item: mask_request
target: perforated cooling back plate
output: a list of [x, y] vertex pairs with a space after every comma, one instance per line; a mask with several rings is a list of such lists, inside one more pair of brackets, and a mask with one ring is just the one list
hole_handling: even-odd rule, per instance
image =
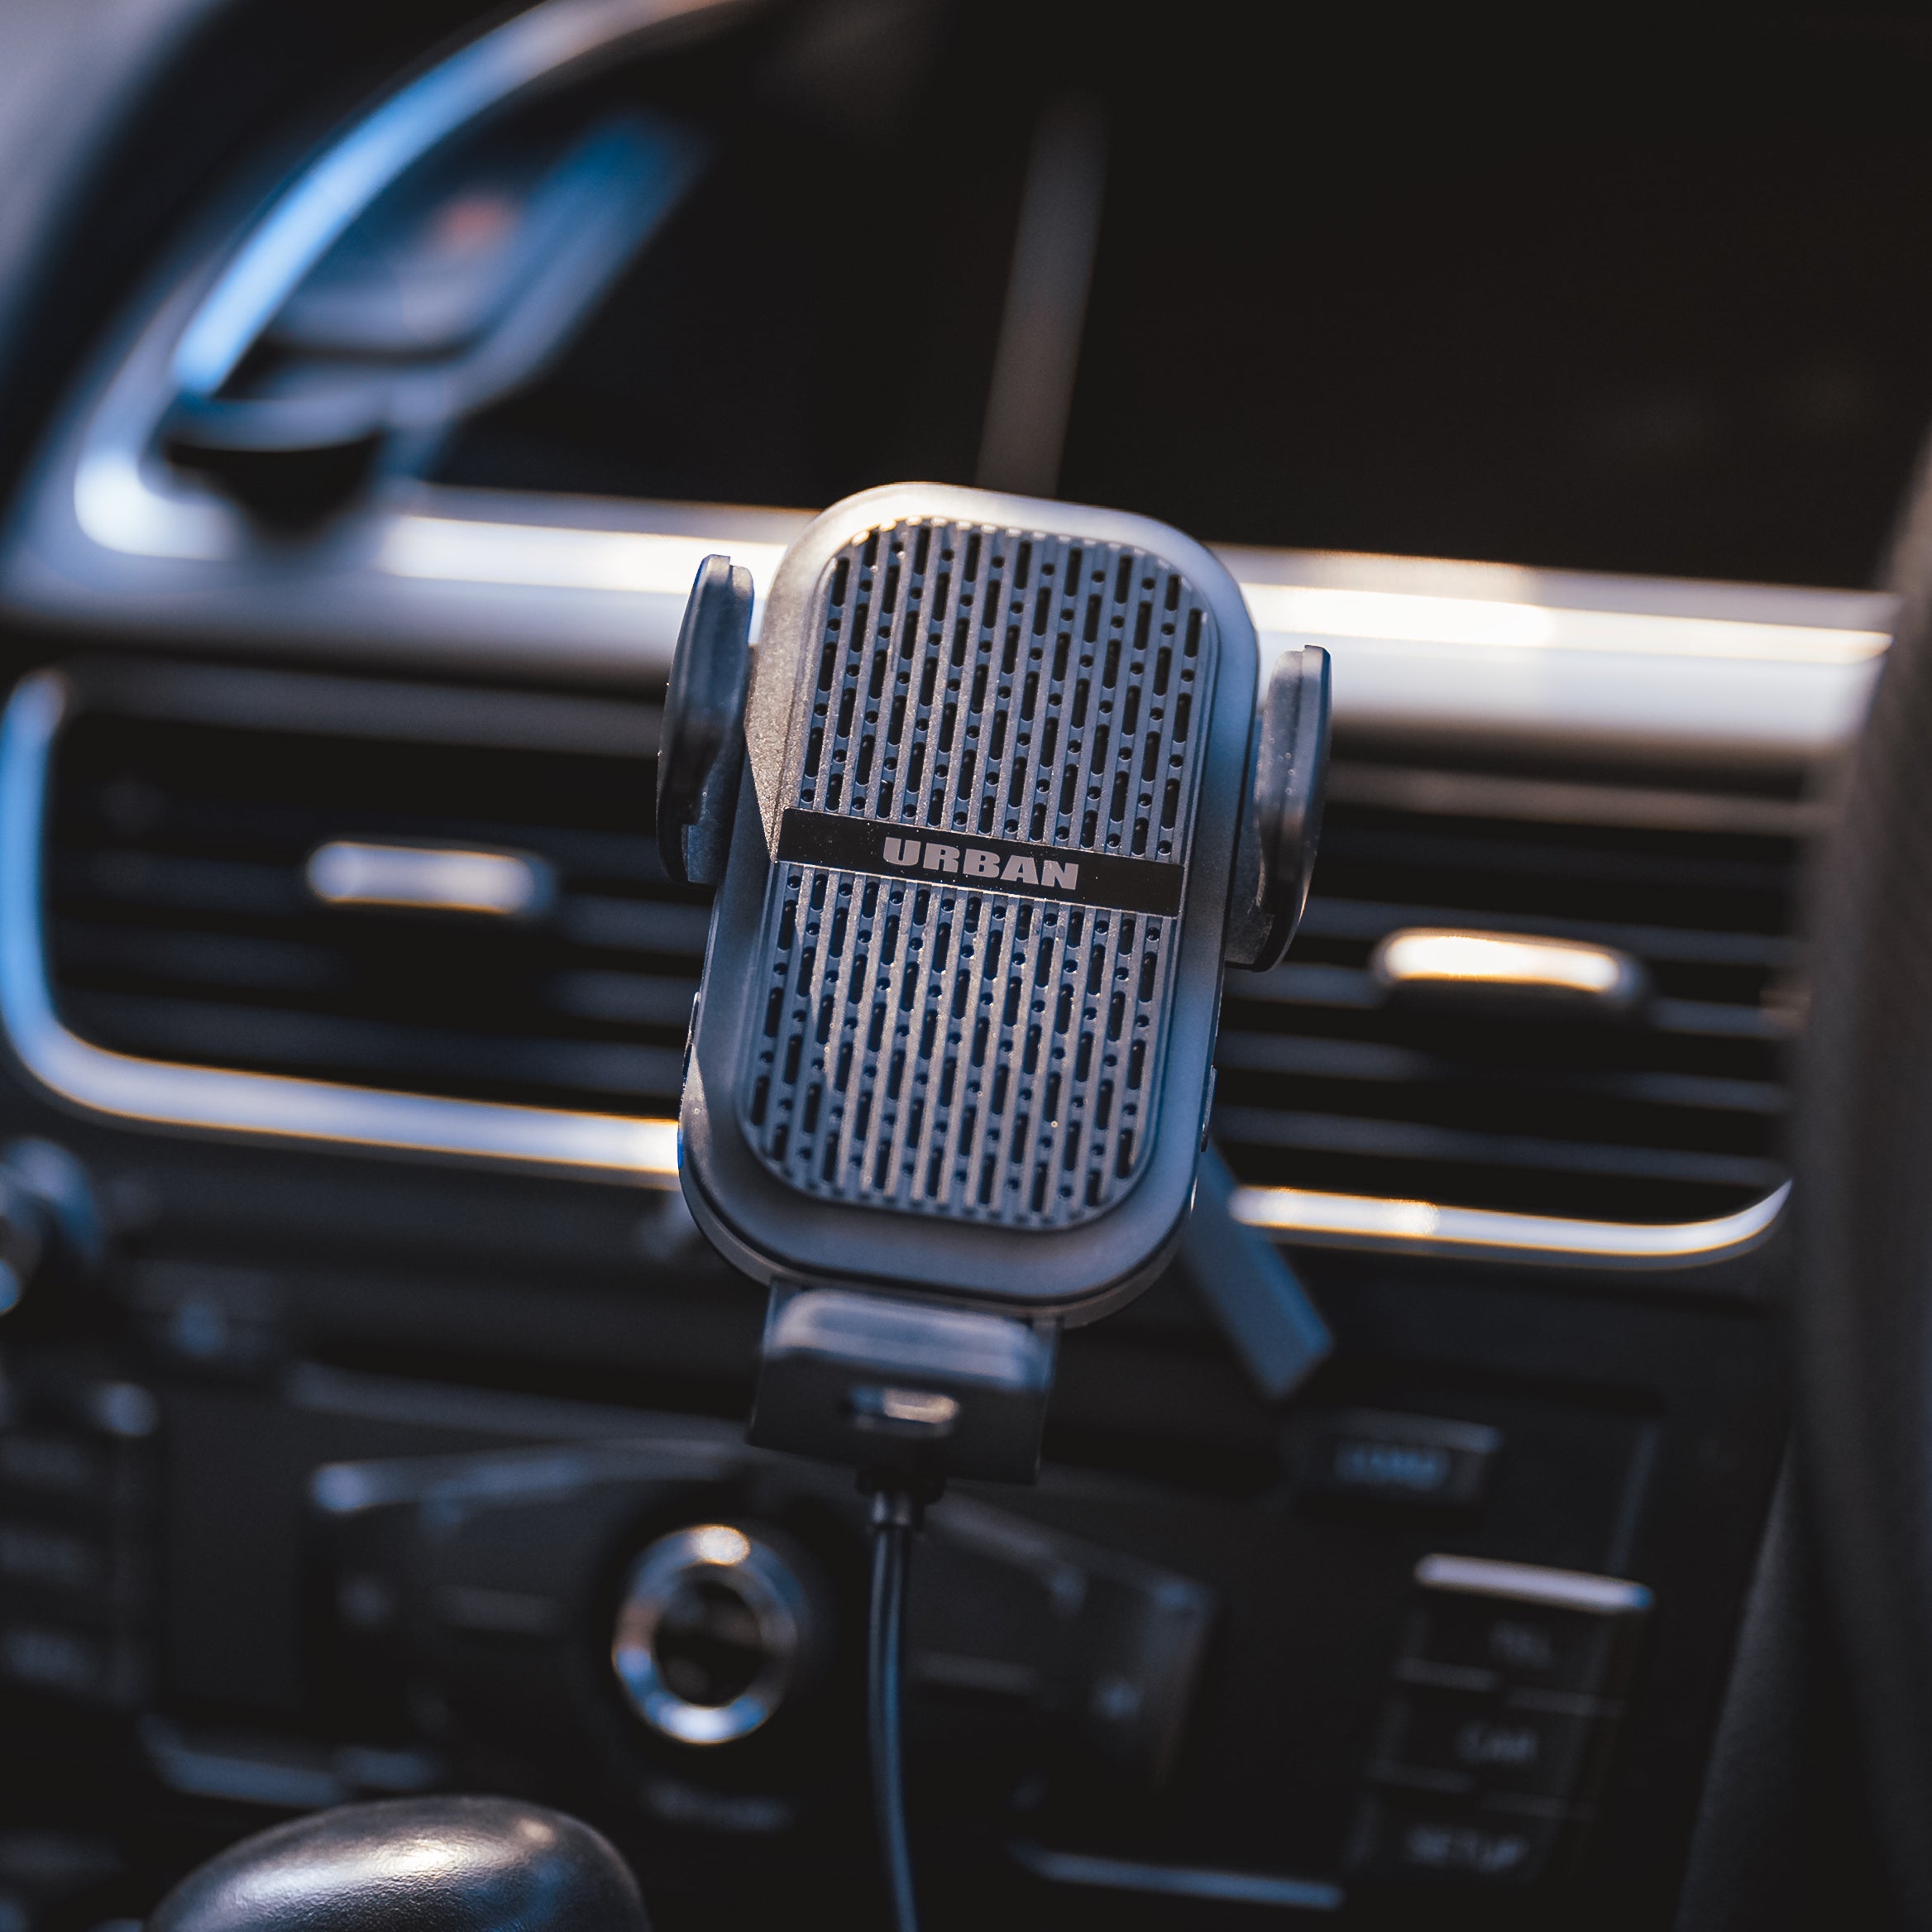
[[1145, 548], [933, 518], [898, 521], [854, 537], [824, 568], [813, 609], [818, 662], [808, 660], [810, 722], [780, 831], [757, 954], [766, 997], [739, 1088], [742, 1129], [775, 1175], [801, 1192], [894, 1210], [1021, 1227], [1073, 1226], [1107, 1210], [1140, 1178], [1145, 1143], [1140, 1123], [1157, 1098], [1173, 986], [1169, 964], [1199, 774], [1197, 720], [1205, 724], [1218, 649], [1212, 613], [1183, 574]]
[[[747, 726], [748, 761], [729, 865], [717, 905], [681, 1120], [681, 1174], [694, 1215], [738, 1265], [762, 1280], [839, 1281], [938, 1294], [958, 1301], [1088, 1319], [1144, 1284], [1172, 1249], [1191, 1195], [1219, 997], [1222, 943], [1256, 681], [1254, 633], [1237, 587], [1208, 552], [1165, 527], [1126, 514], [935, 485], [896, 485], [834, 505], [800, 538], [773, 580], [763, 618]], [[1126, 797], [1114, 808], [1112, 776], [1119, 747], [1081, 739], [1073, 800], [1060, 806], [1086, 608], [1078, 602], [1066, 673], [1051, 676], [1064, 604], [1049, 606], [1025, 760], [1015, 758], [1040, 578], [1031, 576], [1012, 672], [1004, 668], [1005, 626], [974, 623], [963, 664], [960, 718], [969, 707], [971, 676], [992, 652], [973, 771], [940, 750], [959, 577], [949, 586], [931, 701], [922, 701], [921, 623], [907, 662], [906, 577], [894, 604], [868, 768], [860, 778], [872, 663], [858, 664], [851, 723], [840, 733], [836, 706], [855, 667], [835, 649], [830, 683], [820, 691], [834, 564], [874, 529], [915, 522], [1033, 541], [1038, 562], [1074, 547], [1158, 560], [1148, 643], [1158, 649], [1167, 577], [1178, 576], [1176, 638], [1194, 600], [1208, 665], [1186, 732], [1158, 721], [1185, 752], [1171, 826], [1164, 828], [1166, 737], [1143, 779], [1152, 658], [1142, 653], [1142, 716], [1135, 720]], [[896, 891], [900, 966], [922, 888], [928, 895], [917, 973], [890, 979], [878, 1049], [868, 1044], [874, 1006], [849, 993], [861, 923], [875, 935], [859, 987], [875, 994]], [[1117, 600], [1109, 577], [1089, 673], [1102, 672], [1116, 605], [1124, 605], [1122, 666], [1131, 664], [1139, 579]], [[988, 1017], [988, 1054], [971, 1139], [964, 1117], [974, 1027]], [[1123, 1002], [1109, 1111], [1101, 1126], [1103, 1044], [1117, 991]], [[1007, 1047], [1008, 1090], [991, 1138], [994, 1029]], [[1128, 1054], [1145, 1039], [1131, 1140], [1122, 1131]], [[1007, 742], [991, 787], [988, 758], [999, 690], [1007, 692]], [[960, 940], [978, 898], [973, 953], [954, 1041]], [[1072, 995], [1054, 1096], [1048, 1047], [1063, 988]], [[930, 1013], [925, 1112], [914, 1126], [912, 1074]], [[836, 1141], [825, 1129], [845, 1041], [852, 1045]], [[878, 1125], [892, 1085], [893, 1039], [906, 1054], [889, 1138]], [[779, 1150], [771, 1138], [782, 1088], [798, 1126]], [[1004, 1032], [1016, 938], [1023, 965], [1012, 1034]], [[823, 1069], [816, 1121], [799, 1150], [815, 1064]], [[925, 866], [934, 844], [959, 849], [959, 873]], [[764, 1121], [753, 1121], [758, 1064], [768, 1046]], [[1001, 875], [978, 888], [973, 852], [993, 854]], [[855, 600], [834, 643], [858, 652]], [[1033, 1081], [1024, 1143], [1016, 1131], [1021, 1075]], [[1043, 738], [1050, 697], [1063, 722], [1050, 758]], [[1040, 1057], [1027, 1072], [1026, 1031], [1041, 1023]], [[827, 968], [841, 901], [846, 908], [835, 974]], [[1076, 888], [1045, 875], [1048, 861], [1077, 870]], [[987, 1152], [997, 1163], [988, 1200], [978, 1198]], [[1053, 1124], [1037, 1209], [1043, 1117]], [[1016, 856], [1030, 859], [1038, 881], [1006, 872]], [[950, 926], [944, 965], [933, 971], [940, 924]], [[1042, 775], [1050, 814], [1033, 838]], [[949, 1047], [954, 1062], [953, 1096], [942, 1102]], [[983, 834], [977, 815], [991, 795], [996, 815]], [[1132, 850], [1146, 791], [1145, 849]], [[1100, 920], [1107, 927], [1097, 973], [1092, 953]], [[999, 910], [997, 961], [984, 951]], [[1083, 843], [1088, 807], [1106, 814]], [[902, 672], [907, 714], [893, 725]], [[763, 1031], [776, 991], [778, 1032]], [[858, 1124], [868, 1078], [874, 1112]], [[1083, 1074], [1078, 1041], [1096, 1035]], [[1099, 770], [1102, 798], [1082, 798]]]

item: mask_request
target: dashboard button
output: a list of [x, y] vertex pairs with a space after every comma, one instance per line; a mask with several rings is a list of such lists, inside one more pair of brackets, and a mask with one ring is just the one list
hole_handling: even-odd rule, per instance
[[1512, 1701], [1412, 1691], [1393, 1698], [1386, 1710], [1372, 1776], [1394, 1783], [1423, 1785], [1442, 1791], [1568, 1798], [1588, 1790], [1604, 1753], [1612, 1727], [1600, 1718], [1522, 1706]]
[[1473, 1597], [1424, 1596], [1413, 1611], [1404, 1647], [1404, 1659], [1492, 1674], [1499, 1681], [1582, 1694], [1609, 1695], [1619, 1686], [1627, 1632], [1614, 1620], [1576, 1613]]
[[1347, 1863], [1352, 1874], [1366, 1878], [1506, 1887], [1529, 1884], [1547, 1867], [1562, 1826], [1558, 1820], [1542, 1817], [1495, 1815], [1449, 1805], [1377, 1794], [1369, 1796], [1360, 1810]]
[[1451, 1673], [1461, 1674], [1471, 1689], [1481, 1683], [1596, 1697], [1617, 1697], [1624, 1689], [1651, 1595], [1643, 1586], [1616, 1580], [1466, 1557], [1429, 1557], [1418, 1566], [1419, 1589], [1405, 1635], [1397, 1675], [1410, 1681], [1450, 1681]]
[[1297, 1460], [1298, 1486], [1304, 1495], [1404, 1507], [1466, 1509], [1483, 1500], [1503, 1437], [1492, 1427], [1451, 1420], [1370, 1410], [1350, 1410], [1310, 1419], [1299, 1442]]

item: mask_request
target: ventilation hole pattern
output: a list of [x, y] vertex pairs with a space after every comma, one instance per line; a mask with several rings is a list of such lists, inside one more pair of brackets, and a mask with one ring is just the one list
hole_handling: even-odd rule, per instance
[[[1074, 1225], [1113, 1204], [1140, 1174], [1164, 1052], [1176, 921], [1171, 919], [801, 864], [776, 868], [760, 947], [764, 1007], [739, 1098], [747, 1135], [775, 1174], [815, 1197], [1033, 1228]], [[819, 662], [796, 805], [969, 839], [976, 834], [1170, 863], [1187, 849], [1217, 641], [1207, 605], [1179, 572], [1142, 551], [1011, 530], [913, 521], [873, 531], [834, 558], [822, 586]]]

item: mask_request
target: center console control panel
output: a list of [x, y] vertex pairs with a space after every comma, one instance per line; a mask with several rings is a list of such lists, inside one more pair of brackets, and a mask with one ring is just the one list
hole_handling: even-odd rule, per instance
[[[21, 1351], [0, 1442], [0, 1691], [34, 1711], [79, 1705], [127, 1726], [157, 1803], [191, 1802], [253, 1818], [356, 1796], [446, 1787], [514, 1789], [591, 1816], [672, 1889], [696, 1896], [863, 1870], [867, 1858], [858, 1641], [864, 1605], [863, 1502], [841, 1473], [750, 1449], [730, 1422], [468, 1389], [297, 1363], [265, 1380], [114, 1373], [96, 1359]], [[1221, 1497], [1089, 1469], [1050, 1466], [1037, 1490], [959, 1487], [933, 1509], [915, 1568], [907, 1661], [914, 1814], [941, 1867], [992, 1864], [1043, 1896], [1101, 1906], [1107, 1893], [1326, 1900], [1357, 1911], [1413, 1893], [1534, 1894], [1585, 1854], [1651, 1602], [1642, 1585], [1434, 1547], [1480, 1536], [1491, 1497], [1509, 1498], [1512, 1447], [1552, 1431], [1551, 1416], [1504, 1427], [1486, 1420], [1376, 1408], [1312, 1408], [1284, 1436], [1279, 1485], [1266, 1496]], [[1572, 1472], [1614, 1473], [1600, 1440]]]
[[1375, 1791], [1365, 1800], [1349, 1853], [1355, 1870], [1400, 1879], [1526, 1885], [1580, 1850], [1609, 1766], [1652, 1594], [1646, 1586], [1624, 1580], [1467, 1557], [1431, 1554], [1417, 1565], [1415, 1595], [1368, 1768]]
[[[569, 1265], [461, 1246], [508, 1211], [480, 1189], [423, 1233], [414, 1177], [375, 1179], [356, 1198], [385, 1245], [332, 1227], [339, 1188], [241, 1190], [212, 1170], [204, 1189], [104, 1175], [102, 1196], [123, 1224], [157, 1230], [98, 1282], [32, 1294], [0, 1332], [0, 1714], [19, 1747], [0, 1769], [0, 1909], [15, 1897], [23, 1932], [81, 1932], [145, 1914], [179, 1874], [275, 1818], [352, 1799], [448, 1790], [500, 1791], [576, 1813], [606, 1832], [644, 1875], [656, 1921], [673, 1930], [759, 1924], [807, 1894], [870, 1899], [875, 1867], [863, 1732], [866, 1504], [847, 1473], [746, 1444], [758, 1298], [614, 1198], [558, 1188], [517, 1207], [516, 1226], [586, 1244]], [[1740, 1592], [1777, 1436], [1753, 1431], [1753, 1327], [1726, 1310], [1547, 1298], [1507, 1283], [1394, 1278], [1308, 1256], [1305, 1278], [1337, 1336], [1337, 1356], [1289, 1400], [1265, 1394], [1179, 1274], [1113, 1321], [1066, 1334], [1037, 1486], [957, 1485], [933, 1508], [913, 1563], [906, 1664], [910, 1807], [932, 1925], [1211, 1927], [1217, 1915], [1311, 1911], [1367, 1925], [1629, 1924], [1670, 1891], [1737, 1608], [1695, 1581], [1718, 1566]], [[206, 1218], [263, 1217], [219, 1241], [145, 1207], [172, 1187]]]

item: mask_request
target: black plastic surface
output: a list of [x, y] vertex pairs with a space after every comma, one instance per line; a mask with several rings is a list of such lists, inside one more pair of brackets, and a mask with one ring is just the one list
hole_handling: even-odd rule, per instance
[[[1254, 632], [1237, 588], [1217, 562], [1181, 534], [1110, 512], [919, 485], [869, 493], [827, 510], [794, 545], [768, 596], [747, 726], [749, 755], [729, 864], [715, 905], [706, 970], [681, 1111], [681, 1177], [695, 1217], [730, 1260], [757, 1279], [830, 1282], [944, 1295], [992, 1310], [1091, 1319], [1138, 1293], [1172, 1253], [1193, 1189], [1218, 1007], [1228, 881], [1243, 801], [1255, 682]], [[901, 518], [953, 519], [1014, 533], [1016, 552], [1026, 531], [1158, 559], [1207, 602], [1220, 638], [1211, 695], [1194, 711], [1199, 777], [1183, 908], [1165, 956], [1165, 1044], [1149, 1063], [1129, 1185], [1086, 1226], [1013, 1224], [943, 1212], [891, 1212], [815, 1194], [779, 1179], [747, 1135], [743, 1095], [773, 1007], [763, 982], [746, 984], [743, 962], [763, 956], [777, 817], [807, 759], [823, 647], [824, 571], [854, 533]], [[1008, 1054], [1019, 1061], [1026, 1029], [1007, 1019]], [[1152, 705], [1155, 651], [1148, 650], [1145, 675]]]
[[[0, 1518], [122, 1528], [152, 1580], [112, 1614], [0, 1577], [7, 1617], [151, 1660], [123, 1719], [83, 1686], [58, 1690], [0, 1669], [0, 1703], [22, 1743], [5, 1800], [18, 1815], [97, 1824], [105, 1802], [151, 1834], [102, 1912], [147, 1910], [151, 1886], [260, 1820], [260, 1811], [181, 1796], [135, 1769], [104, 1798], [113, 1728], [152, 1710], [219, 1749], [329, 1767], [338, 1743], [442, 1752], [461, 1780], [503, 1776], [615, 1833], [666, 1901], [663, 1923], [736, 1925], [801, 1892], [864, 1899], [872, 1872], [849, 1647], [860, 1605], [858, 1501], [845, 1475], [743, 1449], [763, 1296], [692, 1248], [638, 1260], [655, 1206], [624, 1190], [186, 1143], [64, 1121], [101, 1183], [130, 1260], [110, 1298], [84, 1303], [97, 1353], [61, 1370], [52, 1308], [13, 1336], [14, 1422], [0, 1433]], [[1523, 1894], [1524, 1923], [1629, 1926], [1667, 1915], [1780, 1436], [1774, 1332], [1737, 1265], [1728, 1297], [1705, 1276], [1650, 1277], [1638, 1292], [1557, 1277], [1303, 1255], [1297, 1262], [1339, 1345], [1304, 1399], [1314, 1411], [1373, 1409], [1495, 1430], [1504, 1442], [1479, 1511], [1448, 1520], [1296, 1498], [1293, 1422], [1272, 1412], [1183, 1286], [1171, 1280], [1115, 1320], [1064, 1337], [1040, 1489], [976, 1495], [1009, 1524], [1001, 1562], [956, 1551], [936, 1525], [914, 1566], [912, 1749], [916, 1830], [950, 1821], [927, 1848], [935, 1923], [1105, 1924], [1107, 1897], [1013, 1877], [997, 1844], [1021, 1775], [1059, 1766], [1028, 1827], [1040, 1841], [1089, 1853], [1335, 1876], [1423, 1552], [1439, 1549], [1638, 1576], [1661, 1601], [1581, 1893]], [[824, 1691], [781, 1714], [757, 1753], [666, 1759], [629, 1725], [598, 1649], [623, 1557], [681, 1522], [777, 1521], [821, 1554], [843, 1633]], [[319, 1468], [415, 1462], [438, 1482], [481, 1450], [497, 1471], [457, 1517], [402, 1502], [318, 1523], [308, 1500]], [[1222, 1605], [1180, 1723], [1152, 1692], [1138, 1716], [1097, 1695], [1111, 1674], [1145, 1684], [1184, 1646], [1146, 1607], [1167, 1600], [1161, 1574], [1212, 1590]], [[151, 1440], [104, 1437], [87, 1392], [105, 1378], [153, 1389], [161, 1414]], [[1072, 1666], [1059, 1705], [1092, 1733], [1050, 1754], [1050, 1714], [1002, 1687]], [[84, 1451], [102, 1486], [72, 1500], [22, 1484]], [[1051, 1583], [1062, 1563], [1089, 1576], [1082, 1623], [1063, 1622]], [[1149, 1922], [1198, 1927], [1203, 1907], [1179, 1900]], [[22, 1127], [51, 1117], [15, 1091], [5, 1117]], [[350, 1624], [390, 1601], [402, 1621]], [[923, 1676], [925, 1650], [955, 1661]]]
[[1905, 1918], [1915, 1925], [1932, 1919], [1932, 1654], [1924, 1639], [1932, 1619], [1932, 1198], [1923, 1182], [1932, 1142], [1932, 964], [1924, 938], [1932, 902], [1932, 819], [1926, 811], [1925, 735], [1932, 721], [1932, 501], [1920, 487], [1902, 542], [1902, 607], [1834, 835], [1816, 871], [1812, 988], [1796, 1123], [1798, 1222], [1796, 1337], [1805, 1455], [1828, 1593], [1844, 1648], [1879, 1828]]
[[609, 1843], [589, 1827], [560, 1813], [503, 1798], [452, 1796], [345, 1806], [278, 1826], [244, 1839], [189, 1876], [162, 1901], [147, 1922], [151, 1932], [649, 1932], [635, 1879]]
[[723, 875], [744, 758], [744, 721], [754, 588], [750, 571], [715, 555], [701, 563], [685, 613], [669, 681], [657, 776], [658, 848], [670, 878], [678, 883], [714, 886]]
[[1229, 964], [1260, 971], [1276, 966], [1289, 949], [1308, 901], [1322, 821], [1331, 729], [1331, 673], [1328, 652], [1311, 645], [1278, 658], [1257, 715], [1249, 807], [1243, 820], [1226, 953]]

